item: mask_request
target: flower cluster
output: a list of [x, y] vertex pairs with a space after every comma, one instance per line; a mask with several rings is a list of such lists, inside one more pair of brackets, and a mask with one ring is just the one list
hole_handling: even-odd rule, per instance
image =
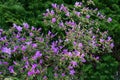
[[[49, 30], [47, 34], [43, 34], [41, 28], [37, 28], [29, 26], [27, 23], [23, 23], [23, 26], [19, 26], [13, 23], [13, 27], [7, 31], [0, 29], [0, 58], [1, 56], [0, 63], [0, 74], [5, 76], [9, 76], [13, 75], [15, 76], [22, 75], [20, 76], [25, 75], [23, 79], [30, 78], [31, 78], [31, 76], [36, 79], [37, 76], [41, 76], [43, 80], [49, 79], [48, 75], [47, 74], [48, 69], [51, 69], [54, 74], [54, 78], [59, 78], [67, 80], [68, 79], [74, 79], [77, 73], [77, 75], [81, 75], [83, 71], [79, 71], [83, 64], [94, 61], [95, 62], [99, 61], [101, 55], [105, 54], [106, 53], [111, 52], [114, 45], [112, 38], [110, 37], [106, 31], [104, 32], [100, 32], [100, 30], [95, 28], [98, 24], [100, 22], [96, 20], [98, 19], [93, 19], [95, 14], [97, 13], [96, 10], [93, 10], [83, 6], [82, 2], [76, 2], [73, 9], [70, 9], [62, 4], [63, 5], [52, 4], [53, 10], [46, 9], [47, 12], [44, 15], [44, 22], [48, 24], [45, 25], [50, 26], [55, 30], [56, 29], [61, 29], [65, 32], [64, 36], [65, 38], [64, 39], [60, 36], [50, 31]], [[111, 18], [107, 18], [109, 19], [105, 21], [111, 22], [112, 20]], [[60, 37], [58, 39], [54, 39], [55, 35], [56, 36]], [[97, 15], [101, 20], [100, 15], [102, 14]]]
[[81, 2], [76, 2], [74, 6], [70, 7], [70, 8], [63, 5], [64, 4], [58, 5], [55, 3], [56, 4], [52, 4], [52, 8], [53, 8], [52, 10], [48, 9], [47, 9], [45, 13], [43, 13], [44, 17], [44, 22], [46, 23], [47, 21], [47, 24], [45, 25], [53, 27], [57, 29], [59, 29], [57, 28], [64, 29], [65, 31], [66, 27], [68, 29], [69, 27], [73, 27], [77, 25], [81, 26], [81, 28], [92, 28], [90, 27], [98, 28], [98, 26], [102, 26], [100, 24], [102, 23], [100, 22], [109, 23], [112, 21], [112, 18], [108, 17], [108, 19], [106, 16], [99, 12], [97, 8], [94, 9], [86, 6]]
[[[105, 54], [108, 53], [112, 52], [112, 47], [113, 49], [114, 45], [112, 38], [109, 36], [107, 31], [101, 32], [98, 27], [99, 26], [100, 26], [101, 21], [110, 23], [113, 20], [110, 18], [106, 19], [104, 15], [97, 11], [99, 10], [95, 9], [91, 9], [88, 7], [83, 7], [85, 6], [81, 3], [83, 2], [76, 2], [73, 8], [72, 9], [67, 7], [62, 4], [63, 5], [52, 4], [54, 14], [51, 15], [50, 11], [48, 8], [49, 12], [44, 13], [44, 22], [47, 23], [49, 23], [45, 25], [53, 27], [55, 31], [56, 30], [59, 28], [59, 29], [64, 30], [65, 34], [65, 38], [63, 41], [63, 46], [70, 45], [66, 47], [68, 48], [67, 49], [63, 49], [62, 59], [61, 57], [60, 61], [59, 66], [57, 67], [62, 68], [63, 66], [67, 66], [66, 71], [68, 71], [70, 75], [80, 74], [81, 75], [78, 70], [80, 69], [80, 65], [81, 67], [83, 63], [84, 64], [88, 62], [97, 61], [99, 61], [100, 57]], [[48, 15], [45, 15], [46, 14]]]

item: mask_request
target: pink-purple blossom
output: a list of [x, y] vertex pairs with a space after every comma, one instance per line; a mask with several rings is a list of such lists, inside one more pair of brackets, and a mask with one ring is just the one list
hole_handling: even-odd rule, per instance
[[22, 46], [21, 50], [24, 51], [28, 48], [27, 47], [23, 45]]
[[28, 23], [23, 23], [24, 28], [28, 29], [29, 27]]
[[55, 75], [53, 76], [58, 77], [58, 74], [56, 73], [53, 74]]
[[104, 41], [104, 39], [100, 39], [100, 42], [103, 43]]
[[80, 42], [78, 45], [79, 48], [82, 48], [83, 46], [82, 42], [81, 44]]
[[35, 43], [31, 45], [33, 46], [31, 47], [36, 48], [37, 46], [37, 44]]
[[114, 43], [111, 43], [110, 46], [112, 49], [114, 47]]
[[31, 76], [35, 74], [35, 71], [33, 69], [32, 71], [28, 71], [27, 75], [28, 73], [28, 76]]
[[66, 24], [69, 26], [75, 27], [76, 25], [77, 24], [73, 21], [66, 21]]
[[109, 17], [107, 20], [108, 23], [109, 21], [109, 24], [112, 20], [113, 19]]
[[82, 2], [75, 2], [75, 7], [81, 7], [82, 6]]
[[64, 27], [64, 23], [61, 21], [59, 24], [60, 27]]
[[52, 23], [55, 23], [56, 22], [56, 18], [52, 18]]
[[3, 53], [6, 53], [10, 55], [11, 53], [11, 48], [3, 47], [2, 50]]
[[42, 57], [42, 53], [40, 51], [36, 51], [35, 55], [31, 58], [34, 60], [36, 60], [38, 58]]
[[8, 71], [9, 69], [10, 73], [15, 73], [14, 70], [14, 66], [9, 66]]
[[69, 74], [72, 75], [76, 74], [75, 73], [75, 70], [73, 69], [71, 70], [70, 70]]
[[70, 63], [73, 67], [77, 66], [77, 62], [75, 61], [71, 61]]
[[75, 11], [75, 14], [78, 16], [80, 16], [80, 12]]
[[64, 15], [69, 16], [70, 16], [70, 13], [68, 12]]
[[22, 27], [21, 26], [17, 26], [16, 28], [18, 31], [22, 31]]
[[63, 78], [65, 75], [65, 73], [60, 74], [62, 75]]
[[86, 15], [86, 18], [89, 19], [90, 17], [90, 15]]
[[56, 9], [57, 8], [57, 4], [55, 3], [51, 5], [53, 6], [52, 7]]

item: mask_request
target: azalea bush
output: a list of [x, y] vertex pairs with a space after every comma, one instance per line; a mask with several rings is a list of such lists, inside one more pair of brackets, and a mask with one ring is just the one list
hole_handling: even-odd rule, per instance
[[[102, 27], [101, 23], [107, 24], [111, 23], [112, 19], [113, 18], [107, 17], [103, 14], [99, 12], [97, 8], [93, 9], [90, 9], [92, 8], [86, 6], [81, 2], [76, 2], [74, 6], [70, 7], [67, 7], [62, 4], [60, 5], [56, 4], [52, 4], [53, 9], [48, 9], [47, 8], [46, 13], [42, 14], [44, 15], [44, 23], [47, 23], [46, 26], [51, 29], [52, 27], [53, 32], [57, 32], [57, 34], [60, 30], [61, 34], [64, 33], [65, 33], [65, 44], [69, 45], [66, 47], [70, 50], [74, 50], [68, 54], [70, 55], [68, 56], [73, 56], [73, 54], [81, 54], [82, 58], [81, 60], [82, 62], [86, 62], [87, 60], [85, 59], [88, 59], [88, 63], [91, 62], [92, 62], [94, 56], [94, 59], [98, 59], [103, 56], [107, 53], [109, 53], [113, 51], [111, 50], [114, 46], [114, 44], [112, 39], [109, 35], [108, 37], [108, 31], [102, 32], [98, 29]], [[103, 76], [99, 79], [113, 79], [113, 72], [112, 74], [111, 72], [112, 76], [108, 78], [108, 74], [104, 75], [104, 78]], [[93, 76], [90, 77], [90, 79], [97, 79], [97, 77]], [[91, 1], [87, 3], [89, 3], [90, 4], [95, 4]], [[117, 66], [117, 62], [115, 62], [114, 67]], [[79, 62], [74, 62], [74, 64], [80, 63]], [[75, 58], [76, 61], [77, 61], [77, 58]], [[75, 71], [72, 72], [75, 73]], [[88, 78], [84, 78], [87, 79], [89, 79]], [[106, 64], [108, 64], [107, 62]], [[77, 74], [79, 74], [78, 72]], [[93, 74], [92, 72], [91, 74]], [[68, 59], [69, 61], [69, 58]], [[116, 68], [117, 70], [117, 67]], [[82, 77], [81, 78], [82, 80]]]
[[0, 29], [0, 78], [3, 79], [32, 80], [78, 80], [82, 80], [86, 79], [89, 80], [93, 79], [94, 80], [98, 79], [98, 75], [100, 80], [113, 79], [118, 65], [118, 62], [108, 53], [111, 53], [114, 46], [114, 42], [112, 38], [112, 37], [109, 36], [107, 31], [101, 32], [98, 27], [100, 22], [105, 22], [109, 23], [113, 20], [112, 19], [108, 17], [107, 19], [103, 16], [101, 17], [102, 14], [96, 13], [97, 9], [93, 10], [85, 7], [82, 4], [82, 2], [76, 2], [74, 6], [74, 8], [69, 8], [63, 5], [52, 4], [53, 10], [47, 9], [47, 12], [42, 15], [44, 15], [44, 19], [43, 24], [44, 22], [47, 28], [48, 26], [48, 32], [44, 33], [42, 29], [43, 28], [36, 28], [33, 26], [29, 26], [29, 24], [25, 23], [24, 24], [20, 26], [16, 24], [13, 24], [13, 28], [12, 26], [9, 30], [6, 30]]
[[[96, 65], [96, 68], [101, 69], [97, 65], [101, 65], [104, 63], [100, 62], [105, 59], [102, 59], [102, 55], [106, 55], [106, 53], [110, 52], [113, 47], [113, 42], [111, 38], [106, 35], [108, 33], [101, 33], [99, 30], [97, 34], [91, 32], [94, 30], [90, 29], [91, 30], [82, 29], [78, 31], [74, 32], [72, 29], [67, 32], [66, 37], [64, 40], [60, 39], [53, 41], [52, 39], [58, 34], [53, 34], [50, 30], [47, 35], [45, 35], [41, 32], [41, 28], [38, 29], [32, 26], [30, 29], [30, 27], [27, 23], [23, 23], [23, 26], [19, 26], [15, 24], [14, 24], [12, 28], [7, 31], [0, 29], [0, 58], [1, 56], [0, 63], [0, 68], [1, 79], [5, 79], [9, 78], [14, 79], [27, 79], [31, 80], [36, 79], [41, 79], [45, 80], [48, 79], [48, 80], [53, 78], [58, 80], [61, 79], [86, 79], [88, 78], [86, 72], [90, 69], [93, 70], [93, 62], [95, 66]], [[111, 69], [116, 67], [117, 69], [117, 63], [113, 58], [112, 63]], [[112, 58], [108, 58], [105, 62], [109, 61]], [[80, 27], [74, 27], [75, 29]], [[92, 41], [96, 42], [98, 43], [93, 43]], [[70, 33], [72, 34], [70, 36], [69, 32]], [[87, 71], [86, 68], [89, 68]], [[92, 72], [88, 74], [92, 75], [91, 74]], [[100, 34], [102, 35], [98, 35], [98, 33]], [[99, 36], [103, 38], [99, 38], [99, 37]], [[107, 63], [105, 64], [104, 62], [105, 66]], [[110, 66], [109, 63], [108, 66]], [[81, 77], [78, 76], [82, 75], [81, 76]], [[77, 35], [75, 36], [72, 35]], [[71, 47], [70, 45], [71, 42]]]

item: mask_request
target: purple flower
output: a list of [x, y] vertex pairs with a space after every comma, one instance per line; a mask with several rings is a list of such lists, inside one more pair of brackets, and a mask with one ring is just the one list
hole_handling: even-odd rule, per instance
[[0, 66], [2, 64], [1, 60], [0, 62]]
[[48, 35], [50, 36], [52, 32], [50, 31], [48, 31]]
[[75, 6], [78, 7], [79, 6], [79, 2], [75, 2]]
[[11, 54], [11, 49], [6, 47], [3, 47], [2, 50], [3, 53]]
[[52, 23], [55, 23], [56, 22], [56, 18], [52, 18]]
[[81, 58], [84, 58], [85, 56], [84, 52], [81, 56]]
[[78, 16], [80, 16], [80, 12], [76, 12], [74, 13]]
[[77, 43], [74, 41], [73, 44], [75, 47]]
[[24, 66], [27, 70], [29, 65], [28, 59], [25, 63], [25, 66]]
[[44, 38], [38, 37], [37, 37], [35, 39], [40, 41], [41, 42], [45, 41], [44, 40]]
[[15, 61], [12, 62], [16, 65], [19, 64]]
[[0, 72], [1, 75], [3, 73], [1, 72]]
[[53, 41], [55, 42], [52, 42], [51, 49], [52, 49], [54, 53], [58, 53], [59, 49], [57, 46], [57, 41]]
[[47, 78], [47, 76], [45, 76], [44, 75], [43, 80], [46, 80]]
[[85, 55], [84, 53], [79, 57], [81, 58], [81, 62], [86, 62], [85, 57], [84, 59]]
[[83, 46], [82, 42], [81, 44], [80, 42], [78, 45], [79, 48], [82, 48]]
[[14, 52], [20, 47], [18, 46], [14, 46], [14, 48], [13, 52]]
[[15, 68], [13, 66], [9, 66], [8, 71], [9, 69], [10, 73], [15, 73], [13, 68]]
[[56, 4], [52, 4], [53, 9], [54, 8], [57, 8], [57, 4], [55, 3]]
[[104, 41], [104, 39], [100, 39], [100, 42], [103, 43]]
[[23, 45], [21, 49], [23, 51], [24, 51], [28, 48], [27, 47]]
[[104, 41], [104, 39], [100, 39], [100, 42], [103, 43]]
[[92, 39], [95, 39], [96, 37], [97, 36], [92, 36]]
[[73, 75], [75, 74], [75, 70], [73, 69], [69, 71], [71, 72], [68, 74]]
[[86, 15], [86, 18], [89, 19], [90, 17], [90, 15]]
[[28, 57], [23, 56], [23, 60], [26, 61], [28, 60]]
[[63, 78], [65, 75], [65, 73], [62, 73]]
[[35, 69], [37, 66], [37, 64], [32, 64], [32, 69]]
[[0, 32], [3, 32], [3, 29], [0, 29]]
[[109, 17], [107, 20], [108, 23], [109, 21], [109, 24], [112, 20], [113, 19]]
[[21, 41], [25, 41], [26, 39], [27, 38], [22, 38], [24, 37], [20, 38]]
[[87, 61], [83, 58], [82, 57], [81, 62], [85, 62], [84, 63]]
[[8, 65], [10, 63], [7, 62], [3, 62], [4, 65]]
[[41, 65], [43, 62], [43, 60], [41, 58], [39, 62]]
[[35, 73], [38, 74], [40, 74], [40, 70], [37, 69]]
[[99, 58], [99, 56], [98, 56], [94, 59], [98, 60]]
[[111, 37], [109, 36], [107, 41], [110, 41], [111, 39]]
[[67, 51], [69, 50], [65, 49], [63, 50], [63, 54], [65, 54], [69, 52]]
[[43, 28], [38, 28], [37, 32], [38, 31], [41, 31], [42, 29]]
[[16, 37], [17, 38], [19, 39], [20, 38], [20, 34], [17, 34]]
[[53, 74], [55, 75], [53, 76], [58, 77], [58, 74], [56, 73]]
[[39, 52], [41, 51], [36, 51], [36, 52], [35, 56], [40, 57], [43, 55]]
[[0, 36], [2, 34], [3, 30], [4, 29], [0, 29]]
[[35, 55], [31, 58], [34, 60], [35, 60], [43, 55], [39, 52], [41, 51], [36, 51]]
[[100, 16], [102, 14], [99, 12], [98, 11], [97, 16]]
[[70, 63], [73, 67], [77, 66], [77, 62], [75, 61], [71, 61]]
[[73, 69], [73, 66], [69, 65], [68, 68], [69, 69]]
[[37, 46], [37, 44], [35, 43], [31, 45], [33, 46], [31, 47], [36, 48]]
[[75, 2], [75, 7], [81, 7], [82, 6], [82, 2]]
[[53, 15], [55, 14], [54, 10], [51, 10], [50, 14]]
[[13, 26], [15, 28], [18, 26], [14, 23]]
[[61, 21], [59, 24], [60, 27], [64, 27], [64, 23]]
[[4, 41], [5, 39], [6, 41], [6, 36], [5, 36], [0, 39]]
[[72, 27], [76, 26], [76, 23], [73, 21], [66, 21], [66, 23], [68, 26], [72, 26]]
[[23, 25], [27, 30], [29, 27], [28, 23], [23, 23]]
[[79, 51], [75, 51], [76, 54], [74, 55], [80, 57], [80, 52]]
[[68, 12], [64, 15], [69, 16], [70, 16], [70, 13]]
[[101, 14], [100, 17], [102, 19], [106, 18], [105, 17], [105, 16]]
[[52, 47], [52, 50], [55, 52], [53, 53], [58, 53], [59, 48], [57, 47]]
[[31, 30], [35, 30], [35, 27], [33, 25]]
[[24, 42], [28, 45], [29, 45], [33, 42], [31, 41], [27, 42]]
[[110, 46], [112, 49], [114, 47], [114, 43], [111, 43]]
[[57, 71], [58, 70], [58, 66], [57, 66], [53, 69]]
[[67, 55], [67, 56], [72, 57], [73, 56], [72, 52], [68, 52]]
[[35, 75], [33, 74], [35, 73], [33, 69], [32, 71], [28, 71], [28, 76], [30, 76]]
[[18, 31], [22, 31], [22, 27], [18, 26], [16, 28]]
[[92, 40], [92, 46], [95, 47], [96, 47], [96, 41], [94, 40]]
[[32, 31], [31, 33], [29, 33], [30, 36], [34, 36], [33, 35]]
[[61, 5], [60, 10], [63, 10], [64, 12], [68, 12], [67, 8], [62, 4]]

